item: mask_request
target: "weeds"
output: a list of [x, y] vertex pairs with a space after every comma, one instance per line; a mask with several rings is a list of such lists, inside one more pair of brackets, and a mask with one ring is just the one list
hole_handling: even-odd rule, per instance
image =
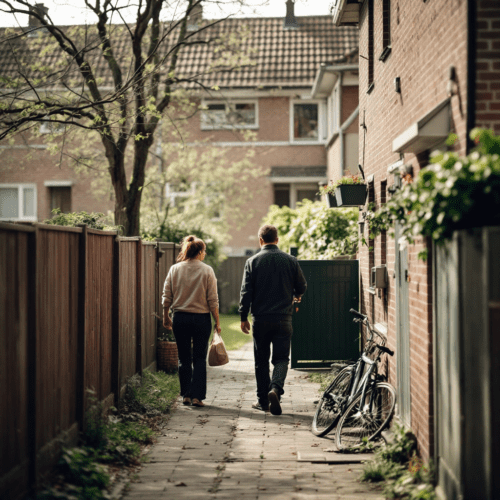
[[[434, 476], [433, 464], [426, 464], [416, 455], [416, 437], [402, 426], [394, 426], [394, 439], [386, 445], [376, 448], [374, 459], [366, 463], [361, 477], [361, 481], [376, 482], [385, 481], [384, 492], [386, 498], [412, 500], [433, 500], [437, 498], [433, 488]], [[366, 443], [368, 447], [372, 443]]]
[[117, 408], [111, 407], [108, 412], [102, 402], [98, 402], [94, 390], [87, 390], [87, 397], [89, 408], [86, 413], [85, 428], [82, 434], [80, 447], [64, 450], [58, 466], [58, 474], [55, 484], [38, 494], [37, 500], [68, 499], [109, 499], [106, 489], [110, 483], [109, 467], [137, 465], [141, 464], [141, 453], [144, 446], [153, 443], [155, 432], [159, 427], [179, 393], [178, 375], [172, 374], [144, 372], [143, 377], [135, 376], [130, 379], [123, 398]]

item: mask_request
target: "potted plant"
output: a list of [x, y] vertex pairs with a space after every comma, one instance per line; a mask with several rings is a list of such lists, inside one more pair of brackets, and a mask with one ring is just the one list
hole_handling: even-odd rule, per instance
[[344, 176], [335, 183], [335, 194], [338, 207], [354, 207], [364, 205], [365, 203], [367, 191], [367, 187], [364, 181], [361, 177], [356, 175], [357, 176]]
[[333, 182], [335, 181], [330, 181], [330, 183], [326, 185], [324, 185], [319, 188], [319, 193], [317, 194], [324, 195], [327, 201], [329, 208], [336, 208], [337, 206], [337, 200], [335, 195], [335, 191], [336, 183]]
[[178, 353], [177, 346], [172, 330], [168, 330], [162, 326], [162, 320], [158, 320], [157, 351], [157, 369], [168, 373], [177, 371], [178, 367]]

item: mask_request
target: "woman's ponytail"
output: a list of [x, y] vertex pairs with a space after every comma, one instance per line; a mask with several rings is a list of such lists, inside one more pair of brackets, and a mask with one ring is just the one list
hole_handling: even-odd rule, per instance
[[194, 259], [206, 248], [204, 241], [200, 239], [193, 235], [190, 235], [185, 237], [182, 241], [182, 247], [180, 252], [177, 258], [177, 262], [181, 262]]

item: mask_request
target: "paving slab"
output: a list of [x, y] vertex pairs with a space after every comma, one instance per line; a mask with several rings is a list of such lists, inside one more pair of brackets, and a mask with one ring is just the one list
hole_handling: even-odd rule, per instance
[[183, 406], [179, 399], [169, 421], [150, 450], [138, 477], [123, 494], [123, 499], [160, 500], [164, 499], [187, 500], [207, 499], [222, 500], [361, 500], [383, 500], [381, 492], [369, 485], [359, 481], [363, 461], [370, 458], [368, 454], [350, 455], [330, 452], [334, 447], [332, 436], [317, 438], [310, 431], [319, 385], [308, 382], [304, 373], [298, 370], [289, 370], [282, 403], [283, 414], [278, 416], [252, 409], [251, 405], [256, 399], [252, 344], [248, 343], [243, 348], [229, 353], [230, 363], [221, 367], [208, 367], [208, 390], [204, 408]]

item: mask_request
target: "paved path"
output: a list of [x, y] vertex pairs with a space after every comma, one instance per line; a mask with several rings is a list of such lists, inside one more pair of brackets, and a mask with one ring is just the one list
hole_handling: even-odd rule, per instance
[[378, 500], [383, 498], [379, 492], [372, 490], [370, 486], [358, 481], [362, 467], [360, 463], [329, 463], [324, 460], [346, 460], [346, 456], [324, 451], [333, 448], [333, 441], [315, 437], [310, 431], [318, 385], [306, 381], [304, 372], [289, 370], [282, 403], [283, 415], [275, 416], [251, 409], [251, 404], [256, 401], [252, 343], [248, 343], [241, 350], [229, 352], [231, 362], [223, 367], [209, 368], [207, 408], [185, 407], [179, 404], [158, 440], [149, 453], [149, 461], [139, 473], [139, 481], [131, 484], [125, 499], [168, 499], [172, 500], [219, 499], [244, 500], [248, 499], [305, 500]]

